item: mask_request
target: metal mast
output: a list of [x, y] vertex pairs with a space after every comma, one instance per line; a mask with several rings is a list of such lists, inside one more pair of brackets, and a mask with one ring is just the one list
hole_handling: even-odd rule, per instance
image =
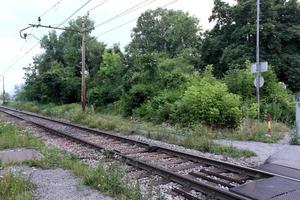
[[257, 82], [256, 93], [256, 98], [258, 109], [257, 113], [257, 117], [258, 123], [260, 120], [260, 78], [261, 74], [260, 58], [260, 54], [259, 50], [260, 46], [259, 47], [260, 41], [259, 33], [260, 23], [260, 0], [257, 0], [257, 17], [256, 32], [256, 63], [257, 69], [256, 78]]

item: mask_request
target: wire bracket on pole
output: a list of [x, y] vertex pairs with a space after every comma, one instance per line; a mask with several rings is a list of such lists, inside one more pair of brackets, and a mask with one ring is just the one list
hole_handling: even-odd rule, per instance
[[28, 34], [27, 33], [23, 33], [22, 35], [23, 30], [24, 32], [25, 30], [30, 28], [34, 26], [30, 25], [29, 26], [20, 30], [20, 37], [24, 39], [26, 39]]
[[76, 32], [81, 33], [81, 30], [72, 29], [68, 28], [62, 28], [49, 25], [48, 26], [39, 24], [29, 24], [29, 26], [25, 28], [20, 30], [20, 36], [21, 38], [26, 39], [28, 35], [27, 33], [21, 33], [27, 29], [32, 28], [38, 28], [42, 27], [43, 28], [54, 29], [68, 31]]

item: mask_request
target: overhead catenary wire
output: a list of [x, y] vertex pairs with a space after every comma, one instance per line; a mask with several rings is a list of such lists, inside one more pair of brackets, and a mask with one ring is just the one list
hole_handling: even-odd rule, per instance
[[92, 12], [94, 10], [108, 1], [109, 0], [105, 0], [101, 2], [89, 10], [88, 9], [88, 13]]
[[[4, 73], [11, 69], [19, 62], [28, 54], [36, 47], [39, 45], [40, 41], [39, 39], [39, 42], [38, 42], [35, 44], [22, 55], [17, 61], [10, 65], [6, 68], [3, 70], [3, 74]], [[74, 12], [72, 14], [59, 24], [59, 26], [61, 26], [68, 20], [78, 12], [90, 2], [93, 0], [88, 0], [86, 3], [81, 6]], [[50, 11], [47, 11], [47, 13], [45, 12], [44, 16], [46, 14], [49, 12]], [[51, 8], [52, 10], [55, 6], [52, 6]], [[54, 4], [56, 5], [58, 3]], [[63, 0], [59, 1], [60, 2]]]
[[48, 9], [43, 13], [39, 16], [42, 17], [49, 13], [49, 12], [60, 4], [63, 0], [60, 0], [53, 5], [53, 6]]
[[89, 0], [81, 6], [76, 10], [68, 17], [62, 22], [59, 24], [58, 23], [58, 27], [62, 26], [64, 24], [70, 19], [78, 12], [89, 3], [93, 0]]
[[14, 64], [8, 67], [4, 70], [3, 69], [3, 73], [4, 73], [13, 68], [13, 66], [14, 66], [20, 61], [28, 54], [39, 44], [39, 42], [37, 43], [25, 52]]
[[155, 2], [157, 0], [151, 0], [149, 3], [149, 0], [145, 0], [141, 2], [137, 4], [136, 4], [133, 6], [118, 14], [100, 23], [96, 25], [95, 25], [94, 29], [95, 29], [114, 20], [130, 13], [140, 8], [150, 4], [151, 3]]
[[[107, 20], [101, 24], [102, 26], [105, 23], [107, 23], [119, 17], [123, 16], [132, 12], [155, 1], [157, 0], [153, 0], [149, 2], [148, 1], [150, 0], [145, 0], [133, 6], [119, 14]], [[93, 0], [88, 0], [86, 3], [81, 6], [68, 17], [64, 20], [57, 26], [59, 27], [61, 26], [78, 12], [89, 3]], [[18, 61], [11, 66], [11, 67], [17, 63], [23, 58], [40, 43], [38, 42], [25, 53]], [[106, 1], [102, 2], [91, 9], [92, 10], [96, 9], [96, 7], [100, 7], [99, 6], [104, 4], [104, 3], [109, 0], [104, 0]], [[147, 2], [148, 2], [147, 4], [143, 5], [143, 4]], [[101, 25], [100, 24], [98, 25], [99, 26]], [[5, 71], [7, 71], [6, 69]]]
[[[110, 32], [120, 28], [137, 20], [139, 18], [137, 17], [135, 18], [130, 20], [126, 22], [112, 28], [108, 30], [103, 32], [96, 36], [97, 39], [98, 37], [106, 34]], [[166, 4], [165, 4], [162, 6], [159, 7], [164, 8], [178, 1], [179, 0], [175, 0], [170, 2]]]
[[[11, 63], [9, 66], [13, 64], [12, 63], [14, 63], [14, 62], [18, 57], [19, 55], [23, 50], [25, 46], [28, 41], [29, 40], [25, 40], [22, 44], [17, 52], [11, 61]], [[31, 29], [30, 33], [31, 35], [32, 31]]]
[[[108, 19], [100, 24], [96, 25], [95, 28], [110, 22], [118, 18], [128, 14], [140, 8], [150, 4], [157, 0], [148, 1], [150, 0], [145, 0], [133, 6], [119, 14], [116, 15]], [[40, 43], [38, 42], [29, 49], [14, 63], [4, 70], [5, 73], [15, 65], [28, 54]], [[108, 33], [124, 26], [138, 19], [139, 18], [135, 18], [133, 19], [128, 21], [104, 32], [100, 33], [97, 37]], [[89, 3], [93, 0], [88, 0], [87, 2], [80, 7], [62, 22], [57, 26], [61, 26], [78, 12]], [[93, 10], [107, 2], [109, 0], [104, 0], [104, 1], [100, 3], [91, 9], [90, 10], [90, 11]], [[163, 8], [168, 6], [178, 1], [179, 0], [174, 0], [160, 7], [162, 7]], [[53, 8], [56, 6], [52, 6]], [[61, 2], [63, 0], [59, 1]]]
[[[26, 53], [17, 60], [15, 59], [17, 59], [18, 56], [24, 48], [27, 42], [27, 40], [25, 40], [20, 48], [16, 54], [13, 58], [11, 62], [13, 64], [11, 64], [6, 68], [5, 69], [4, 71], [6, 71], [8, 70], [6, 69], [11, 67], [18, 63], [19, 61], [20, 60], [28, 54]], [[46, 15], [53, 9], [59, 5], [63, 0], [60, 0], [58, 1], [53, 5], [42, 13], [42, 14], [38, 16], [41, 17], [42, 17]], [[28, 35], [33, 35], [31, 34], [33, 30], [34, 29], [32, 29]], [[33, 49], [32, 47], [28, 50], [32, 50]], [[33, 46], [35, 47], [38, 45], [36, 44]], [[15, 60], [17, 61], [15, 62], [14, 62]]]

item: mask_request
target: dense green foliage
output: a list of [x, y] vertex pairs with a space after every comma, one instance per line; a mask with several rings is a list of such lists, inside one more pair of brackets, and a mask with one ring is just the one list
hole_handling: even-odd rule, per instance
[[[261, 108], [262, 116], [266, 118], [267, 113], [271, 113], [273, 120], [277, 120], [287, 122], [292, 122], [294, 118], [294, 104], [291, 93], [287, 90], [282, 82], [278, 82], [277, 78], [274, 72], [271, 67], [268, 72], [264, 72], [263, 74], [265, 81], [265, 83], [261, 90], [261, 100], [262, 104]], [[223, 80], [229, 88], [230, 92], [237, 94], [242, 97], [243, 101], [243, 106], [244, 116], [250, 117], [255, 117], [256, 113], [256, 105], [252, 103], [255, 102], [255, 89], [253, 86], [253, 82], [255, 75], [250, 72], [250, 66], [249, 62], [245, 62], [246, 69], [233, 69], [228, 71]]]
[[[204, 124], [214, 127], [238, 127], [242, 118], [255, 118], [257, 107], [255, 103], [255, 89], [253, 85], [254, 76], [249, 70], [250, 63], [255, 57], [255, 0], [238, 0], [236, 5], [230, 6], [220, 0], [215, 0], [215, 7], [210, 19], [216, 21], [215, 28], [203, 34], [196, 18], [180, 11], [162, 9], [148, 10], [140, 16], [132, 33], [132, 40], [122, 53], [118, 45], [108, 48], [87, 33], [87, 69], [86, 74], [88, 104], [95, 109], [118, 113], [127, 116], [139, 117], [157, 123], [167, 122], [191, 127], [195, 124]], [[267, 0], [262, 7], [262, 59], [268, 60], [272, 65], [271, 69], [263, 74], [266, 82], [262, 89], [262, 102], [261, 111], [263, 119], [270, 111], [274, 119], [289, 122], [293, 122], [293, 104], [290, 90], [285, 88], [285, 84], [294, 91], [300, 89], [299, 84], [300, 71], [299, 58], [299, 26], [296, 22], [299, 18], [299, 4], [295, 0], [283, 1], [277, 1]], [[64, 32], [58, 37], [55, 32], [51, 32], [43, 38], [41, 45], [45, 52], [35, 57], [33, 65], [26, 67], [25, 85], [18, 94], [18, 100], [24, 100], [37, 101], [43, 103], [71, 103], [80, 101], [80, 79], [81, 73], [80, 68], [81, 42], [80, 33]], [[72, 28], [79, 28], [82, 20], [78, 19], [69, 23]], [[89, 27], [93, 28], [93, 22], [88, 20]], [[278, 80], [285, 82], [280, 84]]]
[[[202, 49], [202, 58], [204, 63], [215, 65], [215, 75], [222, 76], [227, 70], [234, 68], [245, 68], [244, 64], [245, 60], [255, 61], [256, 26], [256, 0], [238, 0], [236, 5], [232, 6], [220, 0], [214, 0], [215, 4], [210, 21], [217, 22], [212, 30], [205, 33]], [[300, 91], [300, 84], [299, 80], [300, 74], [300, 3], [296, 0], [264, 0], [261, 4], [261, 20], [260, 34], [261, 60], [267, 61], [273, 65], [279, 80], [285, 82], [292, 91]]]

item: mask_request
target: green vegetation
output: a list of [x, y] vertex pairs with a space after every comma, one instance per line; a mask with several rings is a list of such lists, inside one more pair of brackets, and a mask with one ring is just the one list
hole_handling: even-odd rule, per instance
[[9, 122], [0, 121], [0, 150], [11, 148], [22, 147], [26, 147], [36, 149], [41, 148], [41, 143], [37, 141], [35, 137], [31, 134], [26, 131], [21, 131], [21, 133]]
[[300, 145], [300, 141], [299, 143], [300, 139], [298, 135], [297, 134], [295, 129], [293, 132], [292, 130], [291, 137], [289, 143], [292, 145]]
[[[244, 61], [248, 60], [255, 61], [256, 27], [256, 0], [240, 0], [236, 1], [236, 5], [231, 6], [227, 3], [221, 0], [214, 0], [214, 6], [210, 20], [216, 23], [213, 29], [204, 33], [204, 37], [201, 52], [201, 61], [205, 64], [213, 64], [215, 67], [215, 75], [222, 77], [229, 69], [245, 69]], [[300, 10], [300, 4], [298, 0], [282, 0], [278, 1], [270, 0], [264, 0], [261, 4], [261, 13], [260, 44], [261, 60], [266, 61], [273, 66], [277, 77], [288, 86], [288, 88], [294, 92], [300, 91], [300, 82], [298, 81], [300, 76], [300, 45], [299, 32]]]
[[34, 200], [34, 199], [31, 192], [34, 187], [31, 183], [28, 182], [23, 180], [22, 178], [17, 175], [13, 175], [12, 173], [7, 173], [2, 176], [0, 176], [0, 189], [1, 187], [0, 194], [0, 199], [3, 200]]
[[289, 130], [287, 126], [282, 123], [278, 122], [272, 123], [271, 129], [272, 131], [270, 135], [267, 130], [268, 130], [267, 123], [257, 123], [257, 121], [253, 120], [244, 120], [244, 121], [240, 127], [236, 131], [228, 130], [224, 130], [221, 132], [217, 132], [216, 134], [216, 138], [221, 139], [245, 140], [248, 141], [258, 141], [268, 143], [275, 143], [277, 142], [284, 137], [284, 134], [288, 134]]
[[[31, 102], [23, 103], [25, 102], [14, 102], [10, 104], [20, 109], [39, 113], [48, 116], [67, 119], [73, 122], [83, 124], [93, 128], [97, 128], [121, 133], [131, 135], [135, 134], [144, 136], [146, 137], [184, 146], [187, 147], [213, 153], [226, 155], [234, 157], [248, 157], [256, 155], [253, 152], [245, 150], [241, 150], [233, 147], [227, 147], [218, 145], [213, 143], [212, 140], [220, 137], [218, 131], [205, 126], [199, 125], [192, 128], [182, 128], [165, 124], [163, 125], [159, 125], [148, 122], [140, 121], [137, 119], [130, 119], [122, 117], [118, 115], [113, 115], [105, 113], [94, 112], [93, 108], [88, 108], [86, 113], [82, 113], [80, 105], [76, 104], [57, 105], [51, 104], [46, 105], [35, 104]], [[231, 134], [233, 130], [228, 129], [228, 132], [226, 129], [226, 134], [222, 132], [223, 138], [234, 134]], [[282, 134], [275, 134], [281, 137], [273, 138], [273, 135], [271, 138], [274, 142], [281, 138]], [[245, 133], [241, 131], [240, 134]], [[252, 134], [246, 134], [249, 136]]]
[[[84, 184], [94, 187], [104, 193], [115, 196], [119, 199], [130, 199], [138, 200], [143, 199], [139, 191], [138, 186], [133, 185], [129, 186], [126, 181], [126, 177], [123, 171], [114, 164], [105, 169], [101, 161], [96, 169], [92, 168], [81, 162], [79, 158], [73, 155], [67, 154], [62, 154], [56, 149], [50, 146], [45, 145], [42, 140], [32, 135], [27, 131], [21, 131], [12, 124], [4, 121], [0, 121], [0, 149], [22, 147], [38, 149], [45, 157], [41, 160], [32, 160], [23, 162], [23, 164], [43, 168], [47, 168], [60, 167], [71, 171], [82, 180]], [[0, 199], [9, 200], [26, 200], [32, 199], [29, 192], [33, 189], [32, 185], [23, 180], [19, 177], [11, 174], [8, 174], [0, 178]], [[7, 166], [9, 164], [2, 164], [2, 168]]]

